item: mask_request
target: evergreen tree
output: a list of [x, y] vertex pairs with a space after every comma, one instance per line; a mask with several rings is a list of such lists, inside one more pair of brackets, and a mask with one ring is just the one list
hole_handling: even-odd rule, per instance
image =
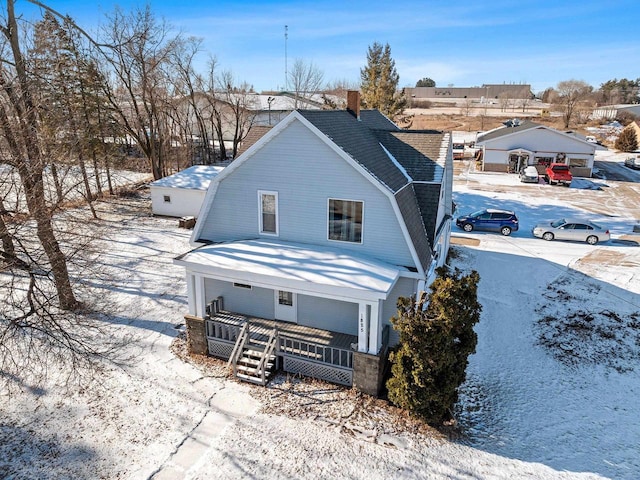
[[391, 118], [401, 113], [406, 105], [406, 99], [398, 90], [399, 76], [395, 67], [395, 62], [391, 57], [391, 51], [388, 43], [384, 47], [377, 42], [368, 48], [367, 59], [367, 65], [361, 69], [361, 84], [362, 102], [365, 108], [376, 109]]
[[436, 86], [436, 82], [432, 79], [428, 77], [425, 77], [420, 80], [416, 83], [416, 87], [434, 87]]
[[635, 131], [631, 128], [624, 128], [621, 133], [616, 140], [615, 144], [615, 148], [623, 152], [633, 152], [638, 149], [638, 140]]
[[477, 336], [473, 329], [480, 318], [481, 306], [477, 299], [477, 289], [479, 274], [475, 271], [463, 277], [457, 269], [452, 273], [442, 266], [438, 271], [438, 277], [431, 286], [427, 308], [423, 310], [421, 305], [416, 306], [413, 299], [401, 297], [398, 301], [398, 314], [392, 320], [394, 328], [399, 332], [400, 340], [398, 349], [390, 355], [392, 376], [387, 383], [390, 401], [400, 407], [406, 409], [430, 423], [438, 424], [450, 418], [450, 413], [458, 398], [458, 389], [465, 379], [469, 355], [475, 352]]

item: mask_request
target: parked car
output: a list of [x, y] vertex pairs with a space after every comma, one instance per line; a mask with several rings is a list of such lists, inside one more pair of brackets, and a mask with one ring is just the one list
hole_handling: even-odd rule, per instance
[[468, 233], [475, 229], [500, 232], [502, 235], [509, 236], [513, 231], [517, 231], [519, 227], [518, 219], [515, 213], [512, 211], [493, 209], [485, 209], [466, 215], [462, 215], [456, 219], [456, 225]]
[[552, 185], [557, 184], [564, 184], [568, 186], [572, 181], [572, 175], [568, 165], [563, 163], [552, 163], [545, 169], [545, 179], [548, 183]]
[[535, 166], [528, 166], [522, 170], [519, 175], [520, 181], [524, 183], [539, 183], [539, 175], [537, 170]]
[[625, 163], [624, 161], [625, 166], [635, 169], [640, 169], [640, 155], [635, 155], [625, 159]]
[[452, 145], [453, 157], [454, 160], [460, 160], [464, 158], [465, 154], [465, 144], [463, 143], [453, 143]]
[[558, 240], [581, 241], [592, 245], [610, 240], [610, 231], [592, 222], [576, 219], [563, 219], [555, 220], [555, 221], [539, 224], [534, 227], [532, 231], [533, 235], [539, 238], [549, 241], [556, 239]]

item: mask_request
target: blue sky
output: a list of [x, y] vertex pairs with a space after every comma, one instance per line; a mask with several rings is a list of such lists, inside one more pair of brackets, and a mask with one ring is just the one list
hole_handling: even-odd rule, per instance
[[[246, 81], [258, 90], [281, 89], [285, 82], [285, 24], [288, 28], [286, 63], [289, 69], [297, 58], [312, 63], [324, 73], [325, 81], [345, 80], [358, 84], [360, 70], [366, 63], [367, 48], [374, 42], [388, 43], [400, 77], [400, 86], [413, 86], [422, 77], [432, 77], [438, 86], [478, 86], [484, 83], [530, 83], [535, 93], [554, 86], [560, 81], [571, 79], [583, 80], [597, 88], [601, 83], [614, 78], [640, 78], [640, 0], [470, 1], [320, 1], [263, 1], [193, 0], [178, 2], [153, 0], [148, 2], [158, 17], [164, 18], [177, 30], [203, 39], [202, 65], [211, 54], [216, 57], [220, 69], [231, 71], [238, 82]], [[48, 5], [75, 18], [81, 26], [92, 30], [117, 4], [126, 11], [145, 3], [140, 2], [99, 0], [95, 3], [57, 0], [45, 1]], [[17, 11], [27, 8], [25, 0], [17, 3]]]

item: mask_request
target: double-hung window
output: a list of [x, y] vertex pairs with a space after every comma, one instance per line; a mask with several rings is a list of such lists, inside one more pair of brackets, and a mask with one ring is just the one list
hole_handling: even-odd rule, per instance
[[278, 193], [270, 191], [258, 191], [259, 203], [259, 230], [261, 234], [270, 235], [278, 235]]
[[328, 210], [328, 236], [329, 240], [344, 241], [358, 243], [362, 243], [363, 207], [363, 202], [350, 200], [329, 199]]

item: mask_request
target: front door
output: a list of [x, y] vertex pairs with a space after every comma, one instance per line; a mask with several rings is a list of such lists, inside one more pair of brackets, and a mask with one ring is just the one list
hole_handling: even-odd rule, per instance
[[297, 322], [297, 315], [296, 294], [291, 292], [277, 290], [279, 291], [275, 291], [275, 319], [290, 322]]

